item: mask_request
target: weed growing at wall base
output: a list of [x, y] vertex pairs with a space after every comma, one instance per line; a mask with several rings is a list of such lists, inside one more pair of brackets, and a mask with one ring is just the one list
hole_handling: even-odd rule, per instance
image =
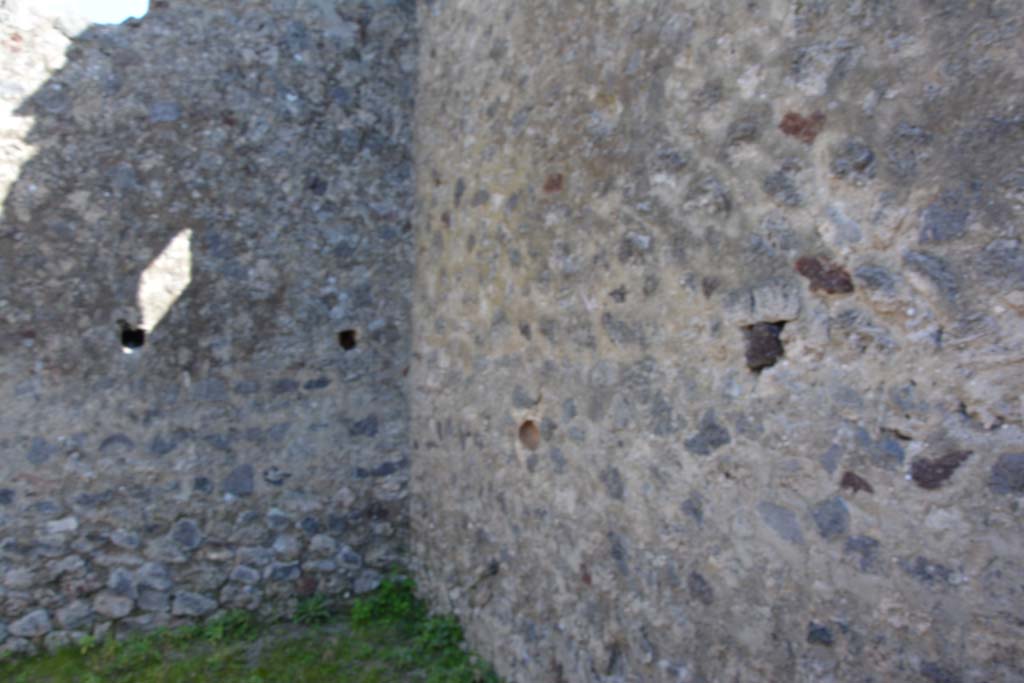
[[123, 640], [86, 638], [56, 653], [18, 661], [0, 662], [0, 680], [15, 683], [194, 683], [216, 680], [220, 683], [392, 683], [416, 679], [430, 683], [501, 683], [488, 665], [466, 651], [461, 628], [454, 616], [429, 616], [426, 605], [415, 597], [412, 581], [397, 577], [385, 580], [377, 591], [354, 602], [350, 607], [334, 609], [323, 595], [303, 599], [291, 623], [261, 624], [246, 612], [227, 612], [203, 624], [133, 636]]

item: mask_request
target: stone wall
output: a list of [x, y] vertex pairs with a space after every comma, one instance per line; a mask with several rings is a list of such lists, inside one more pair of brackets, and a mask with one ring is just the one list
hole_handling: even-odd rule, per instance
[[25, 651], [42, 642], [54, 646], [81, 634], [169, 625], [231, 607], [286, 613], [303, 595], [356, 593], [375, 587], [381, 572], [404, 556], [407, 540], [407, 424], [404, 379], [408, 361], [412, 189], [410, 143], [415, 56], [413, 9], [403, 2], [156, 0], [144, 21], [90, 28], [39, 15], [36, 1], [0, 3], [0, 424], [0, 651]]
[[416, 114], [418, 203], [412, 398], [414, 550], [422, 583], [434, 599], [464, 617], [472, 643], [512, 681], [844, 681], [1003, 682], [1024, 680], [1024, 456], [1021, 397], [1024, 392], [1024, 165], [1024, 12], [1018, 2], [722, 1], [434, 0], [421, 7], [419, 89]]
[[[1007, 682], [1024, 680], [1024, 412], [1024, 254], [1020, 245], [1024, 200], [1024, 13], [1016, 2], [577, 0], [434, 0], [420, 4], [419, 39], [408, 0], [156, 0], [144, 21], [100, 28], [42, 15], [30, 0], [0, 0], [0, 651], [22, 652], [92, 634], [173, 625], [235, 607], [281, 615], [313, 592], [344, 596], [374, 588], [383, 570], [408, 558], [434, 603], [463, 617], [472, 642], [511, 681], [836, 681]], [[415, 94], [416, 159], [410, 154]]]

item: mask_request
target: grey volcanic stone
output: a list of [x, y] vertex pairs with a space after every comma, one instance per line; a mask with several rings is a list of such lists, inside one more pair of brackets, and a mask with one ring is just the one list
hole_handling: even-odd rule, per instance
[[132, 572], [119, 567], [111, 570], [107, 583], [107, 587], [115, 594], [133, 599], [137, 598], [138, 594], [138, 590], [135, 577]]
[[149, 118], [151, 123], [169, 123], [176, 122], [181, 116], [181, 107], [177, 102], [169, 101], [157, 101], [152, 104], [149, 111]]
[[139, 614], [122, 619], [118, 624], [118, 632], [125, 634], [140, 634], [149, 632], [154, 629], [155, 624], [167, 622], [163, 619], [153, 614]]
[[337, 551], [337, 543], [332, 537], [325, 534], [316, 534], [310, 539], [309, 548], [309, 554], [315, 557], [332, 557]]
[[296, 562], [288, 563], [284, 563], [274, 562], [264, 572], [264, 577], [273, 582], [292, 581], [298, 579], [301, 575], [301, 571], [300, 564]]
[[336, 572], [338, 568], [336, 563], [330, 560], [313, 560], [302, 563], [301, 567], [303, 572], [322, 573], [332, 573]]
[[943, 564], [921, 556], [917, 556], [912, 559], [908, 558], [901, 560], [900, 565], [906, 573], [920, 582], [931, 585], [951, 583], [954, 579], [955, 570]]
[[248, 464], [244, 464], [233, 469], [223, 481], [222, 488], [224, 492], [240, 497], [247, 497], [252, 495], [255, 490], [254, 477], [254, 469], [252, 465]]
[[821, 645], [828, 647], [833, 646], [835, 639], [831, 629], [824, 625], [811, 622], [808, 627], [807, 643]]
[[172, 607], [172, 614], [176, 616], [199, 617], [205, 616], [211, 613], [217, 609], [218, 603], [214, 600], [200, 594], [188, 592], [178, 592], [174, 595]]
[[869, 289], [890, 291], [895, 287], [896, 279], [889, 269], [876, 265], [865, 265], [854, 270], [854, 276]]
[[356, 437], [360, 436], [369, 437], [373, 437], [377, 435], [379, 430], [379, 421], [377, 415], [373, 414], [361, 420], [354, 422], [349, 429], [349, 435]]
[[336, 557], [337, 561], [345, 568], [350, 569], [358, 569], [362, 567], [363, 561], [362, 557], [350, 547], [346, 545], [342, 545], [339, 550]]
[[51, 500], [44, 500], [31, 504], [26, 511], [43, 519], [53, 519], [60, 516], [63, 512], [63, 508], [58, 502]]
[[241, 547], [237, 550], [236, 557], [237, 561], [241, 564], [259, 567], [263, 567], [273, 561], [274, 554], [271, 549], [259, 547]]
[[895, 174], [903, 178], [911, 178], [916, 175], [919, 161], [925, 159], [933, 139], [933, 135], [919, 126], [914, 125], [906, 121], [901, 121], [896, 126], [886, 142], [886, 155], [889, 161], [889, 168]]
[[218, 402], [225, 401], [228, 397], [228, 390], [227, 385], [224, 379], [219, 377], [207, 377], [194, 384], [191, 392], [197, 401], [206, 402]]
[[285, 394], [294, 392], [298, 390], [300, 385], [296, 380], [286, 378], [275, 381], [271, 386], [271, 394]]
[[101, 443], [99, 447], [100, 453], [106, 456], [122, 456], [134, 450], [135, 446], [134, 441], [125, 435], [118, 433], [106, 437]]
[[952, 668], [933, 661], [926, 661], [921, 663], [920, 668], [921, 675], [930, 683], [962, 683], [963, 677]]
[[961, 288], [958, 276], [948, 261], [933, 254], [917, 250], [909, 250], [903, 253], [903, 263], [906, 268], [923, 276], [932, 283], [940, 295], [949, 303], [955, 303], [959, 297]]
[[293, 535], [288, 534], [279, 536], [275, 539], [272, 548], [276, 556], [286, 560], [292, 560], [298, 558], [302, 551], [302, 543], [298, 537]]
[[263, 603], [263, 592], [256, 586], [233, 583], [229, 583], [220, 591], [219, 598], [222, 605], [235, 609], [258, 610]]
[[801, 528], [796, 513], [787, 508], [771, 502], [763, 502], [757, 505], [757, 510], [764, 523], [777, 533], [779, 537], [794, 544], [801, 545], [805, 543]]
[[4, 574], [3, 583], [3, 587], [13, 590], [24, 590], [32, 587], [36, 582], [36, 576], [30, 569], [24, 568], [15, 568], [9, 570]]
[[33, 644], [31, 640], [24, 638], [8, 638], [0, 648], [0, 656], [17, 656], [21, 655], [30, 656], [37, 654], [37, 649]]
[[680, 504], [680, 509], [701, 526], [704, 520], [704, 502], [702, 497], [697, 493], [691, 493], [689, 497]]
[[34, 465], [41, 465], [47, 462], [57, 451], [57, 447], [50, 445], [43, 437], [34, 437], [31, 442], [25, 457], [28, 462]]
[[235, 392], [243, 396], [248, 396], [259, 393], [261, 386], [260, 382], [253, 380], [244, 380], [237, 383], [234, 387]]
[[845, 178], [859, 174], [870, 177], [874, 175], [873, 170], [875, 156], [871, 149], [863, 140], [855, 138], [849, 138], [834, 150], [830, 167], [832, 171], [836, 176]]
[[539, 403], [540, 399], [539, 391], [528, 391], [521, 385], [516, 385], [513, 390], [512, 399], [514, 406], [521, 408], [529, 408]]
[[791, 172], [784, 169], [780, 169], [766, 176], [761, 183], [762, 190], [781, 206], [790, 207], [797, 207], [803, 203], [803, 199]]
[[843, 450], [837, 445], [833, 444], [823, 453], [819, 457], [819, 461], [829, 474], [833, 474], [836, 470], [843, 456]]
[[601, 471], [600, 476], [600, 481], [604, 484], [606, 492], [612, 499], [619, 500], [623, 499], [625, 491], [625, 485], [620, 472], [616, 467], [608, 467]]
[[44, 648], [47, 652], [54, 653], [72, 644], [76, 639], [75, 634], [67, 631], [53, 631], [45, 636], [44, 641]]
[[353, 585], [354, 592], [358, 595], [365, 594], [377, 589], [384, 578], [381, 573], [371, 569], [367, 569], [360, 574], [356, 579]]
[[690, 573], [687, 579], [687, 587], [690, 598], [695, 601], [707, 606], [713, 605], [714, 599], [714, 593], [713, 589], [703, 575], [695, 571]]
[[844, 547], [844, 554], [849, 555], [854, 555], [859, 557], [858, 565], [860, 570], [864, 572], [873, 572], [878, 568], [880, 541], [874, 538], [867, 536], [852, 536], [846, 539]]
[[158, 563], [149, 562], [144, 564], [135, 571], [135, 578], [139, 587], [153, 589], [159, 591], [165, 591], [170, 590], [173, 586], [173, 582], [169, 571], [167, 567]]
[[230, 580], [247, 584], [259, 584], [261, 577], [260, 572], [254, 568], [243, 565], [239, 565], [234, 568], [230, 575]]
[[171, 533], [171, 537], [178, 546], [187, 551], [192, 551], [198, 549], [203, 543], [203, 534], [198, 524], [195, 520], [187, 519], [183, 519], [176, 522], [172, 528]]
[[268, 526], [275, 531], [280, 531], [290, 528], [293, 524], [293, 519], [283, 512], [275, 508], [271, 508], [268, 512], [266, 517]]
[[89, 627], [93, 622], [95, 615], [91, 606], [86, 602], [82, 600], [76, 600], [57, 610], [55, 614], [57, 623], [65, 630], [81, 630]]
[[45, 526], [46, 532], [53, 535], [60, 534], [67, 534], [77, 531], [79, 524], [77, 517], [64, 517], [66, 518], [48, 521]]
[[68, 574], [80, 574], [86, 567], [86, 562], [80, 555], [71, 555], [70, 556], [54, 561], [48, 568], [51, 577], [55, 579]]
[[186, 440], [188, 436], [187, 432], [180, 430], [175, 430], [168, 433], [159, 433], [154, 436], [150, 442], [149, 449], [149, 453], [157, 457], [168, 455], [174, 451]]
[[708, 409], [704, 414], [699, 425], [699, 431], [693, 436], [684, 442], [685, 450], [698, 455], [708, 455], [731, 442], [731, 437], [728, 429], [718, 422], [714, 410]]
[[111, 533], [110, 539], [113, 544], [121, 548], [128, 550], [135, 550], [139, 548], [141, 544], [138, 534], [127, 530], [119, 529]]
[[34, 638], [42, 636], [48, 633], [52, 630], [52, 624], [50, 620], [49, 613], [43, 609], [39, 609], [29, 613], [23, 617], [9, 624], [8, 630], [11, 635], [24, 638]]
[[229, 570], [223, 563], [197, 563], [190, 567], [186, 572], [179, 574], [181, 584], [195, 592], [210, 593], [220, 588], [228, 580]]
[[111, 619], [120, 619], [130, 614], [134, 607], [134, 600], [129, 597], [119, 595], [109, 591], [103, 591], [94, 598], [93, 605], [94, 612]]
[[166, 592], [162, 591], [146, 589], [141, 589], [137, 602], [139, 609], [149, 612], [162, 613], [169, 611], [170, 607], [170, 594]]
[[812, 508], [811, 513], [820, 534], [823, 538], [831, 540], [846, 533], [849, 525], [849, 513], [845, 503], [840, 497], [832, 497], [817, 504]]
[[965, 236], [967, 228], [968, 208], [966, 199], [960, 192], [943, 192], [939, 198], [923, 209], [920, 220], [921, 224], [919, 238], [922, 243], [933, 242], [945, 242]]
[[989, 489], [998, 494], [1019, 494], [1024, 493], [1024, 453], [1002, 454], [992, 466], [988, 483]]
[[188, 562], [189, 557], [172, 538], [167, 537], [154, 540], [147, 544], [144, 550], [144, 555], [146, 559], [159, 563], [176, 564], [182, 564]]

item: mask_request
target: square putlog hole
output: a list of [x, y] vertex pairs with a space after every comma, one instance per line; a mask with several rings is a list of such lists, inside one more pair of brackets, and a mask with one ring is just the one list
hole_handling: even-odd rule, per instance
[[744, 328], [746, 340], [746, 364], [751, 371], [758, 373], [765, 368], [775, 365], [779, 358], [784, 357], [784, 347], [780, 337], [786, 322], [760, 322]]
[[541, 439], [541, 433], [537, 424], [532, 420], [526, 420], [521, 425], [519, 429], [519, 440], [526, 449], [533, 451], [537, 449], [540, 445]]
[[129, 324], [123, 320], [119, 320], [118, 323], [120, 330], [120, 338], [122, 349], [125, 353], [132, 353], [134, 350], [142, 348], [145, 344], [146, 338], [146, 333], [144, 329]]
[[349, 351], [355, 349], [357, 345], [357, 332], [353, 329], [346, 329], [338, 333], [338, 340], [339, 344], [345, 351]]

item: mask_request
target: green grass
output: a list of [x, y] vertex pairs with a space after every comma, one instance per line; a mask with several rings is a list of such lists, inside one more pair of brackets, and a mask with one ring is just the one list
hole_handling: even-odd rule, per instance
[[0, 661], [0, 681], [15, 683], [177, 683], [214, 681], [218, 683], [389, 683], [416, 681], [424, 683], [501, 683], [489, 666], [466, 652], [461, 627], [453, 616], [429, 616], [426, 605], [415, 597], [412, 580], [395, 577], [385, 580], [377, 591], [353, 603], [349, 609], [333, 609], [327, 599], [319, 595], [301, 601], [292, 624], [259, 624], [246, 612], [230, 612], [204, 624], [136, 636], [126, 640], [87, 640], [58, 652], [27, 659]]

